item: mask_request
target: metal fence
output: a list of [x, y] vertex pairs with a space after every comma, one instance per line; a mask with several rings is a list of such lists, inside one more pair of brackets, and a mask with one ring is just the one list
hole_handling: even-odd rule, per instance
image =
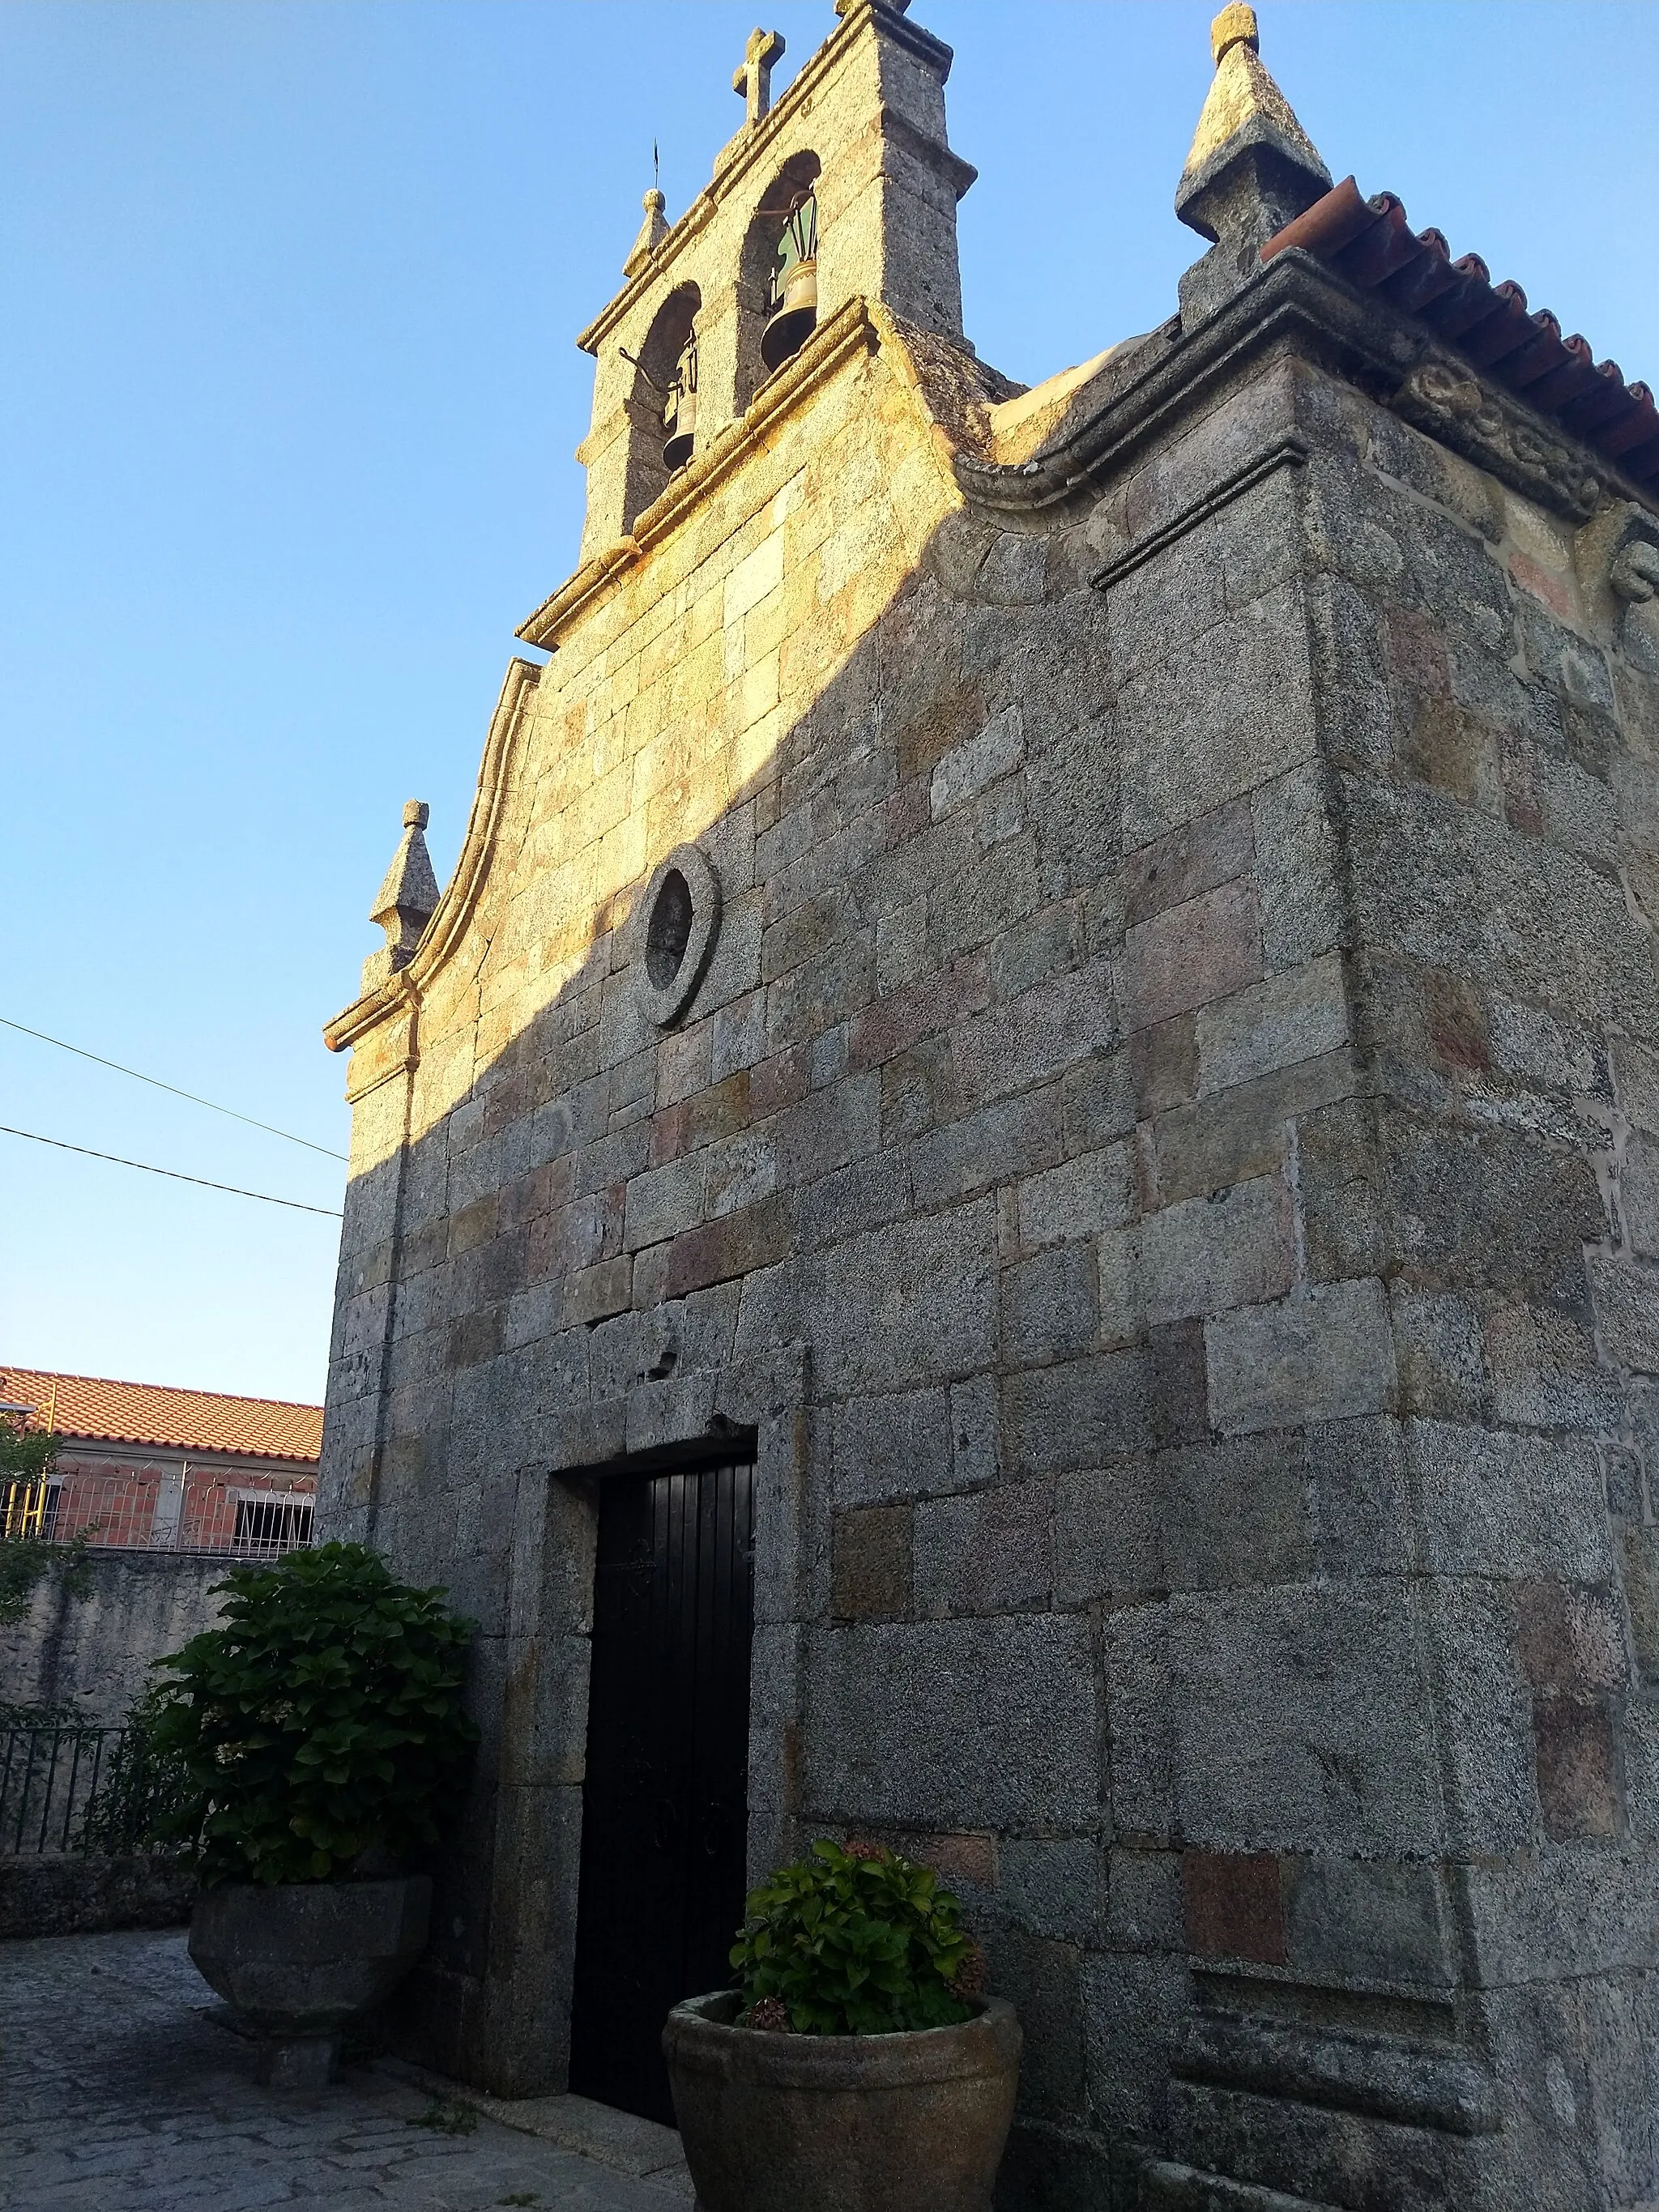
[[101, 1794], [107, 1801], [124, 1767], [123, 1751], [129, 1731], [123, 1727], [44, 1726], [13, 1727], [0, 1732], [0, 1857], [87, 1850], [94, 1845]]
[[8, 1479], [4, 1485], [3, 1537], [8, 1540], [45, 1537], [50, 1491], [53, 1486], [45, 1480], [33, 1481], [15, 1477]]
[[192, 1468], [170, 1477], [149, 1470], [114, 1474], [67, 1469], [33, 1481], [18, 1477], [0, 1478], [0, 1518], [6, 1538], [63, 1542], [82, 1535], [92, 1547], [215, 1554], [245, 1559], [276, 1559], [313, 1542], [313, 1493], [310, 1486], [288, 1488], [206, 1474]]

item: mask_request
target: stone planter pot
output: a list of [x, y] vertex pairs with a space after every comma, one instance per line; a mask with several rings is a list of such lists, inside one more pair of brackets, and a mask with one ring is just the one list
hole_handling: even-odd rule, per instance
[[258, 2079], [279, 2086], [316, 2087], [338, 2075], [343, 2027], [387, 1997], [410, 1969], [426, 1945], [431, 1893], [430, 1877], [420, 1875], [395, 1879], [272, 1886], [229, 1882], [202, 1893], [193, 1907], [189, 1951], [197, 1969], [260, 2039]]
[[670, 2013], [663, 2039], [683, 2143], [702, 2212], [990, 2212], [993, 2186], [1013, 2114], [1022, 2036], [1011, 2005], [992, 1999], [975, 2018], [955, 2027], [884, 2035], [817, 2037], [736, 2028], [737, 1995], [724, 1992], [683, 2002]]

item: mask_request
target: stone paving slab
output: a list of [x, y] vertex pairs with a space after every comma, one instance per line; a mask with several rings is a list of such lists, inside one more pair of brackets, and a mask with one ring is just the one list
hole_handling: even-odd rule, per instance
[[512, 2128], [548, 2140], [613, 2169], [672, 2187], [689, 2197], [695, 2194], [677, 2130], [569, 2094], [520, 2100], [496, 2099], [392, 2057], [378, 2062], [378, 2070], [439, 2095], [463, 2101]]
[[[514, 2204], [544, 2212], [673, 2212], [691, 2193], [671, 2133], [605, 2114], [571, 2098], [526, 2100], [521, 2121], [514, 2107], [400, 2069], [350, 2068], [343, 2082], [316, 2093], [275, 2091], [255, 2083], [253, 2048], [213, 2020], [216, 2002], [187, 1958], [184, 1932], [171, 1929], [12, 1941], [0, 1946], [0, 2207], [6, 2212], [239, 2212], [270, 2205], [324, 2212], [480, 2212]], [[579, 2140], [608, 2157], [608, 2164], [565, 2146]], [[447, 2120], [459, 2134], [421, 2124], [427, 2117]]]

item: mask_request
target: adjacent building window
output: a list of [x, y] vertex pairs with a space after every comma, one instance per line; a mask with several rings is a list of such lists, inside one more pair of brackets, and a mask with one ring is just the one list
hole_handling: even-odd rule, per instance
[[311, 1544], [314, 1499], [307, 1492], [243, 1492], [237, 1499], [233, 1547], [237, 1553], [255, 1556], [277, 1556]]

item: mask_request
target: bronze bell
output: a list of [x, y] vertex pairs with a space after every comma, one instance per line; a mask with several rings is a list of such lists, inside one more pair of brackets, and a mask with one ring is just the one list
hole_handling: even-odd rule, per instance
[[817, 301], [817, 210], [814, 193], [798, 194], [786, 218], [769, 288], [768, 318], [761, 339], [761, 356], [768, 372], [775, 371], [799, 349], [816, 324]]
[[663, 450], [663, 463], [672, 474], [690, 462], [694, 450], [697, 407], [697, 338], [694, 327], [680, 356], [674, 376], [665, 392], [663, 417], [665, 437]]

